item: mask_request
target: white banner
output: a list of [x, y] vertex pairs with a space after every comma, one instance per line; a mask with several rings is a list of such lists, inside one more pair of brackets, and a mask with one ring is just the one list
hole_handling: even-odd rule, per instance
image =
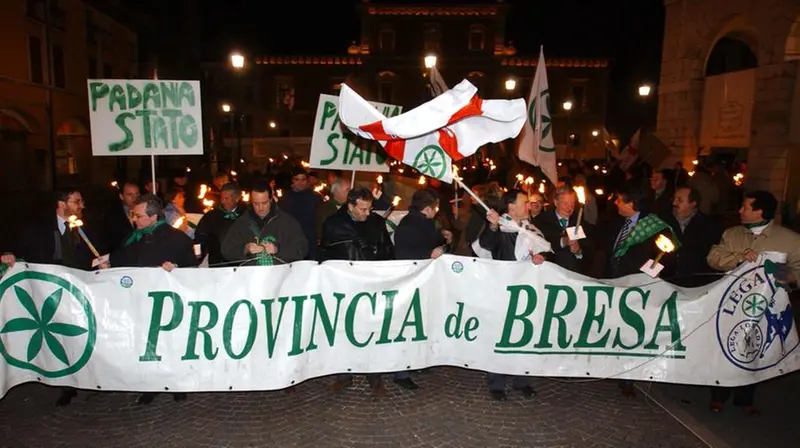
[[514, 263], [450, 256], [424, 261], [296, 263], [282, 266], [204, 269], [116, 269], [90, 273], [53, 266], [16, 264], [0, 282], [0, 396], [16, 384], [32, 381], [97, 390], [150, 391], [183, 391], [276, 390], [319, 376], [345, 372], [388, 372], [446, 365], [518, 375], [611, 378], [722, 386], [746, 385], [795, 371], [800, 367], [798, 340], [786, 291], [777, 287], [769, 265], [745, 265], [707, 288], [678, 289], [640, 274], [608, 283], [570, 273], [552, 264]]
[[[338, 112], [339, 96], [321, 94], [316, 115], [312, 138], [309, 162], [310, 167], [319, 169], [376, 172], [389, 172], [389, 167], [386, 163], [387, 157], [378, 142], [360, 138], [349, 132], [341, 125]], [[371, 102], [373, 106], [387, 116], [396, 116], [402, 112], [402, 107], [383, 103]]]
[[87, 81], [89, 101], [89, 112], [91, 128], [92, 154], [98, 156], [185, 155], [203, 155], [201, 91], [199, 81], [153, 80], [133, 80], [91, 79]]
[[752, 117], [756, 77], [754, 69], [741, 71], [706, 77], [705, 81], [700, 138], [700, 145], [707, 148], [712, 147], [747, 148], [750, 146]]

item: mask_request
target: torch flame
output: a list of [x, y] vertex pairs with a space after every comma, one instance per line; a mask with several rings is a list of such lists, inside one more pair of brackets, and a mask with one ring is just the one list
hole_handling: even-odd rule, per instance
[[522, 182], [524, 178], [523, 174], [517, 174], [516, 177], [517, 181]]
[[674, 244], [669, 238], [662, 234], [657, 238], [655, 243], [660, 250], [665, 253], [671, 253], [675, 248]]
[[301, 164], [303, 168], [307, 168], [311, 165], [309, 163], [305, 161], [301, 161]]
[[420, 185], [424, 185], [426, 184], [426, 180], [424, 176], [420, 176], [418, 183]]
[[241, 200], [244, 202], [249, 202], [250, 198], [250, 194], [244, 191], [242, 191], [241, 194]]
[[276, 190], [276, 194], [278, 198], [280, 198], [284, 195], [283, 194], [281, 189], [277, 189], [279, 190]]
[[376, 180], [378, 184], [382, 184], [384, 179], [382, 175], [378, 175], [376, 179]]
[[401, 200], [401, 197], [399, 196], [394, 196], [392, 203], [393, 206], [396, 207], [398, 206]]
[[112, 181], [110, 185], [115, 188], [118, 187], [118, 183], [115, 179], [115, 181]]
[[76, 228], [77, 227], [81, 227], [83, 224], [82, 220], [80, 220], [76, 215], [72, 215], [67, 218], [67, 219], [70, 229]]
[[534, 178], [530, 176], [526, 178], [524, 182], [526, 185], [530, 185], [534, 183]]
[[604, 194], [604, 190], [600, 188], [599, 188], [595, 190], [595, 194], [599, 196], [603, 196]]
[[185, 220], [185, 217], [181, 216], [173, 223], [172, 227], [176, 229], [179, 229], [183, 224]]
[[579, 186], [572, 187], [576, 193], [577, 197], [579, 203], [583, 205], [586, 201], [585, 191], [584, 187], [580, 186]]
[[325, 186], [324, 184], [320, 184], [315, 187], [314, 186], [314, 191], [318, 193], [322, 192], [324, 190]]
[[544, 194], [545, 194], [545, 184], [543, 183], [541, 183], [539, 187], [539, 193]]
[[204, 199], [204, 198], [208, 191], [208, 188], [206, 184], [201, 184], [198, 196], [198, 199]]

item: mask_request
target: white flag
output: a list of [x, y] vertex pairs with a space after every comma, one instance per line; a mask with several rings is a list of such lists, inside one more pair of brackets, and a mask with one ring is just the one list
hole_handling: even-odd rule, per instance
[[344, 83], [339, 95], [339, 116], [341, 121], [350, 131], [363, 138], [380, 141], [389, 156], [415, 168], [422, 174], [448, 183], [452, 181], [452, 160], [459, 160], [475, 153], [480, 146], [490, 142], [495, 143], [517, 136], [525, 122], [525, 105], [523, 100], [483, 100], [477, 94], [477, 88], [465, 79], [456, 86], [433, 99], [409, 111], [388, 119]]
[[552, 132], [552, 122], [550, 112], [550, 102], [549, 87], [546, 73], [545, 60], [542, 48], [537, 66], [533, 83], [528, 101], [528, 119], [522, 130], [518, 150], [519, 158], [523, 161], [539, 167], [554, 185], [557, 183], [556, 152]]
[[435, 66], [430, 69], [430, 84], [432, 91], [434, 97], [435, 97], [449, 90], [448, 86], [441, 75]]

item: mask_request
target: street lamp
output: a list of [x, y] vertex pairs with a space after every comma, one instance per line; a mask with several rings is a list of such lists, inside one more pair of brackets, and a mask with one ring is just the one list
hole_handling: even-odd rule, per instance
[[599, 135], [599, 131], [597, 130], [593, 130], [591, 133], [593, 137], [597, 137]]
[[512, 91], [514, 90], [516, 86], [516, 82], [515, 79], [511, 78], [510, 78], [505, 81], [505, 87], [507, 91]]
[[231, 109], [232, 109], [230, 104], [224, 103], [221, 106], [222, 111], [225, 113], [230, 113]]
[[651, 86], [646, 84], [642, 85], [638, 87], [638, 92], [639, 96], [644, 97], [646, 97], [650, 95], [651, 91]]
[[431, 69], [435, 67], [437, 63], [437, 56], [431, 54], [424, 57], [424, 62], [426, 69]]
[[269, 124], [269, 127], [273, 129], [276, 128], [277, 125], [275, 121], [269, 121], [268, 126]]
[[230, 54], [230, 59], [232, 67], [236, 69], [240, 69], [244, 67], [245, 59], [243, 55], [237, 52]]
[[565, 111], [569, 111], [572, 109], [573, 105], [574, 104], [570, 101], [565, 101], [562, 105], [562, 106]]

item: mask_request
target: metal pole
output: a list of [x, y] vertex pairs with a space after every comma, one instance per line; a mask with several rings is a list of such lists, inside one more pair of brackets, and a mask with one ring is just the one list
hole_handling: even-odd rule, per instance
[[48, 147], [51, 183], [51, 187], [54, 192], [57, 188], [56, 158], [55, 143], [53, 107], [52, 102], [53, 76], [52, 63], [51, 40], [50, 6], [51, 0], [44, 1], [45, 11], [45, 45], [46, 65], [45, 65], [47, 85], [46, 94], [46, 127], [48, 135]]
[[156, 170], [155, 165], [155, 154], [151, 152], [151, 166], [152, 186], [153, 190], [152, 192], [155, 196], [157, 193]]

